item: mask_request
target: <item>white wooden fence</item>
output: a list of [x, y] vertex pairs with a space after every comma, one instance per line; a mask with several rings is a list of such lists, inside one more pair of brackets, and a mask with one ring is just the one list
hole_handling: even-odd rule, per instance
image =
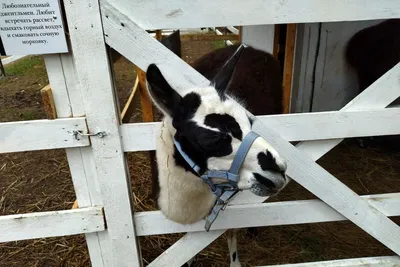
[[[319, 113], [264, 116], [255, 123], [255, 129], [278, 149], [288, 161], [288, 175], [322, 200], [315, 200], [262, 203], [266, 198], [256, 196], [248, 192], [242, 192], [220, 216], [214, 224], [211, 232], [204, 232], [202, 223], [184, 226], [166, 220], [159, 212], [133, 212], [129, 178], [124, 152], [154, 150], [158, 123], [120, 125], [119, 112], [115, 99], [113, 75], [105, 47], [106, 43], [144, 70], [151, 63], [157, 63], [178, 90], [193, 85], [207, 85], [208, 81], [148, 34], [146, 29], [214, 27], [228, 25], [245, 25], [379, 19], [400, 17], [400, 0], [352, 0], [348, 1], [314, 0], [272, 0], [232, 1], [228, 6], [225, 1], [205, 0], [144, 1], [120, 0], [70, 0], [65, 3], [72, 53], [46, 56], [45, 61], [59, 119], [4, 123], [0, 124], [0, 153], [57, 148], [65, 148], [80, 209], [7, 216], [0, 217], [0, 242], [85, 233], [92, 265], [98, 267], [142, 266], [138, 236], [183, 232], [187, 234], [147, 266], [180, 266], [220, 236], [227, 228], [350, 220], [400, 256], [400, 228], [387, 217], [400, 215], [400, 193], [363, 196], [359, 196], [314, 162], [347, 137], [400, 134], [400, 108], [384, 108], [400, 95], [400, 63], [339, 111]], [[290, 265], [285, 266], [398, 266], [400, 258], [395, 256]], [[76, 140], [72, 134], [76, 129], [85, 133], [107, 132], [105, 137], [82, 137]], [[294, 147], [287, 141], [303, 141]], [[224, 11], [224, 16], [220, 16], [218, 9]]]

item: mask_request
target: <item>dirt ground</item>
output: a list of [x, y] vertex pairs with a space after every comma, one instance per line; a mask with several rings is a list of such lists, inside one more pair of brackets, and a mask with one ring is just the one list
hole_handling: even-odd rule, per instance
[[[261, 229], [256, 237], [249, 236], [243, 229], [239, 234], [239, 257], [243, 266], [266, 265], [359, 257], [393, 255], [393, 253], [360, 229], [349, 222], [326, 223], [268, 227]], [[53, 150], [6, 154], [0, 154], [0, 215], [18, 214], [32, 212], [69, 209], [75, 199], [75, 195], [66, 156], [64, 150]], [[364, 149], [359, 147], [354, 140], [347, 140], [334, 149], [317, 162], [359, 194], [372, 194], [400, 192], [400, 153], [395, 151], [387, 151], [380, 148]], [[45, 118], [39, 90], [48, 83], [42, 57], [29, 57], [7, 66], [7, 78], [0, 81], [0, 122], [37, 119]], [[23, 266], [91, 266], [84, 237], [80, 235], [66, 237], [39, 239], [4, 243], [0, 243], [0, 267]], [[128, 159], [133, 188], [135, 209], [139, 211], [155, 209], [155, 202], [149, 198], [151, 186], [149, 161], [147, 153], [128, 153]], [[115, 62], [116, 84], [121, 108], [125, 104], [135, 80], [135, 70], [133, 65], [123, 58]], [[139, 238], [145, 263], [149, 263], [183, 235], [178, 234]], [[226, 240], [222, 237], [200, 253], [196, 266], [227, 266], [229, 261]], [[183, 42], [183, 59], [190, 62], [205, 53], [224, 44], [220, 42]], [[269, 201], [298, 200], [315, 198], [311, 193], [292, 181], [278, 197], [272, 198]], [[135, 102], [138, 107], [130, 122], [141, 122], [140, 100], [137, 93]], [[395, 222], [400, 223], [400, 218], [393, 218]]]

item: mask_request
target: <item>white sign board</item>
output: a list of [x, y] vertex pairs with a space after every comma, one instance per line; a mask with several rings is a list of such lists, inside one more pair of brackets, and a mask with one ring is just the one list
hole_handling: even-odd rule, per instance
[[0, 0], [0, 34], [6, 55], [19, 55], [40, 54], [63, 53], [68, 52], [62, 17], [58, 0]]

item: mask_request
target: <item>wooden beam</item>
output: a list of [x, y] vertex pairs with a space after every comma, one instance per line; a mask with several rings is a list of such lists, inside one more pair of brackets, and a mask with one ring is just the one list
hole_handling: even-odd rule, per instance
[[[367, 111], [350, 111], [344, 112], [340, 111], [307, 113], [296, 113], [281, 115], [258, 116], [258, 118], [263, 123], [279, 132], [283, 138], [289, 141], [297, 141], [360, 137], [390, 135], [400, 134], [400, 120], [393, 121], [393, 118], [400, 117], [400, 108], [386, 108], [388, 109], [377, 110], [373, 112]], [[155, 123], [137, 123], [125, 124], [121, 126], [121, 132], [124, 142], [124, 151], [126, 152], [155, 150], [156, 139], [158, 138], [158, 130], [160, 126], [159, 122]]]
[[0, 123], [0, 153], [6, 153], [39, 150], [63, 148], [83, 147], [91, 145], [87, 136], [79, 136], [79, 140], [75, 139], [71, 132], [76, 131], [81, 131], [87, 134], [87, 130], [85, 118], [81, 117], [82, 118], [73, 118], [49, 120], [39, 120], [23, 121]]
[[295, 43], [296, 37], [296, 24], [288, 24], [287, 27], [286, 33], [285, 56], [284, 62], [283, 81], [283, 101], [284, 113], [289, 113], [290, 109], [290, 104], [292, 81], [293, 68], [294, 58]]
[[52, 92], [50, 85], [48, 85], [41, 89], [41, 94], [44, 107], [44, 110], [47, 116], [47, 119], [56, 119], [57, 117], [57, 115]]
[[146, 82], [146, 74], [143, 70], [138, 67], [137, 66], [136, 71], [138, 78], [139, 90], [141, 98], [141, 104], [142, 108], [143, 120], [145, 122], [153, 122], [154, 120], [153, 110], [152, 101], [148, 92]]
[[[112, 73], [110, 63], [105, 46], [103, 24], [98, 0], [88, 0], [84, 1], [63, 1], [69, 30], [77, 81], [80, 89], [88, 127], [92, 131], [106, 131], [107, 135], [103, 138], [91, 138], [91, 145], [90, 149], [92, 153], [90, 167], [95, 170], [97, 183], [88, 185], [100, 192], [107, 224], [106, 236], [104, 242], [108, 243], [108, 249], [101, 257], [111, 258], [111, 262], [103, 264], [107, 266], [124, 266], [128, 264], [133, 267], [138, 267], [142, 266], [140, 251], [136, 237], [133, 217], [132, 192], [129, 186], [131, 181], [126, 163], [126, 156], [122, 148], [122, 142], [119, 132], [120, 114], [118, 114]], [[82, 204], [78, 197], [79, 205]], [[152, 38], [146, 33], [146, 37]]]
[[[143, 119], [144, 122], [153, 122], [154, 120], [153, 107], [151, 98], [147, 89], [146, 74], [143, 70], [138, 67], [137, 66], [136, 71], [138, 75], [139, 84], [139, 88], [141, 99], [141, 103]], [[158, 173], [156, 157], [155, 151], [149, 151], [149, 156], [151, 171], [151, 176], [152, 186], [151, 197], [155, 199], [159, 191], [158, 178]]]
[[137, 76], [135, 83], [132, 89], [132, 91], [121, 113], [121, 119], [122, 123], [128, 123], [133, 114], [135, 108], [133, 104], [133, 101], [134, 97], [139, 85], [139, 77]]
[[232, 41], [239, 40], [239, 36], [234, 34], [219, 35], [207, 34], [182, 34], [181, 36], [181, 40], [184, 41], [213, 41], [228, 40]]
[[242, 26], [242, 37], [241, 42], [254, 48], [273, 54], [274, 46], [274, 38], [275, 34], [274, 33], [275, 25], [253, 25], [249, 26]]
[[400, 266], [400, 256], [385, 256], [383, 257], [371, 257], [365, 258], [349, 259], [345, 259], [328, 261], [312, 262], [304, 263], [288, 264], [279, 265], [258, 266], [261, 267], [318, 267], [322, 266], [325, 267], [368, 267], [395, 267]]
[[[78, 117], [85, 116], [85, 112], [80, 88], [76, 76], [76, 70], [71, 53], [55, 54], [44, 55], [45, 62], [48, 76], [52, 89], [58, 116], [63, 118], [73, 116]], [[94, 185], [98, 185], [96, 168], [93, 165], [93, 154], [90, 146], [82, 148], [75, 148], [65, 149], [71, 174], [76, 196], [79, 202], [81, 208], [97, 206], [102, 206], [103, 202], [99, 190]], [[92, 267], [106, 267], [111, 266], [112, 258], [111, 248], [107, 231], [89, 233], [85, 234], [86, 242], [89, 252]]]
[[336, 1], [328, 0], [303, 0], [300, 5], [298, 0], [274, 0], [230, 1], [228, 5], [225, 1], [205, 0], [180, 0], [168, 1], [167, 5], [164, 0], [142, 1], [120, 0], [109, 0], [100, 2], [103, 4], [108, 3], [121, 7], [127, 17], [134, 18], [138, 25], [145, 30], [158, 29], [168, 29], [214, 27], [224, 27], [227, 25], [253, 25], [295, 23], [330, 22], [339, 21], [351, 21], [396, 18], [400, 18], [400, 4], [398, 0], [380, 0], [382, 1], [368, 0]]
[[156, 30], [156, 36], [155, 36], [158, 41], [161, 41], [162, 37], [162, 31], [160, 30]]
[[75, 209], [79, 208], [78, 203], [78, 202], [79, 201], [75, 200], [71, 208], [71, 209]]
[[274, 25], [274, 40], [273, 53], [272, 53], [275, 58], [278, 59], [278, 55], [280, 51], [280, 42], [279, 44], [281, 31], [281, 26], [279, 23], [278, 25]]
[[86, 208], [72, 210], [53, 211], [47, 212], [40, 212], [24, 214], [0, 216], [0, 229], [3, 229], [0, 233], [0, 242], [5, 242], [32, 239], [38, 238], [53, 237], [72, 235], [97, 232], [105, 230], [105, 223], [102, 210], [102, 207], [92, 207]]
[[[212, 226], [212, 230], [219, 230], [236, 228], [255, 227], [298, 224], [343, 221], [348, 219], [320, 200], [315, 199], [311, 200], [291, 201], [253, 204], [233, 205], [228, 206], [220, 214]], [[150, 212], [141, 212], [135, 213], [135, 219], [136, 229], [138, 236], [143, 236], [190, 232], [199, 232], [204, 230], [204, 220], [188, 225], [176, 223], [168, 219], [159, 211], [152, 211]], [[386, 194], [362, 196], [363, 199], [387, 216], [400, 216], [400, 193], [394, 193], [392, 194]]]

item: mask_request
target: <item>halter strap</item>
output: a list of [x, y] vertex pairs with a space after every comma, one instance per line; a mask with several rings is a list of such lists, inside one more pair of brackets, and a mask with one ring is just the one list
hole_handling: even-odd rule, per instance
[[[185, 160], [194, 171], [199, 174], [200, 178], [207, 184], [208, 184], [212, 192], [217, 198], [216, 202], [206, 220], [205, 230], [209, 232], [210, 227], [217, 217], [220, 211], [224, 209], [228, 203], [239, 191], [237, 184], [240, 177], [239, 172], [247, 155], [249, 150], [253, 143], [259, 136], [256, 132], [250, 131], [245, 137], [239, 147], [229, 170], [230, 171], [214, 170], [208, 170], [201, 174], [199, 173], [200, 167], [183, 151], [179, 142], [174, 137], [174, 142], [177, 149]], [[228, 182], [218, 183], [214, 183], [211, 178], [219, 178], [226, 179]]]

